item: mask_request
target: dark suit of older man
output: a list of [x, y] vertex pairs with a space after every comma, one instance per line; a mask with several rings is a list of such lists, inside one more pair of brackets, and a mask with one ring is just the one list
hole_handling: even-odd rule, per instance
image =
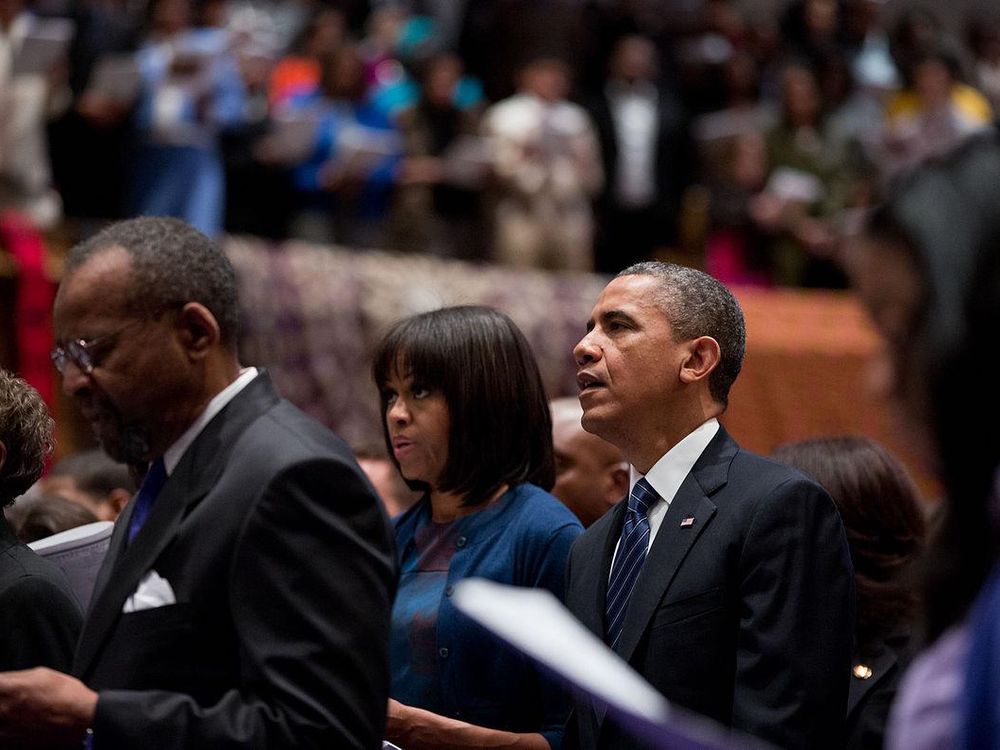
[[239, 366], [236, 351], [235, 277], [223, 254], [204, 237], [176, 220], [140, 219], [115, 225], [73, 251], [56, 301], [55, 325], [60, 346], [52, 354], [67, 393], [76, 401], [106, 451], [118, 460], [152, 462], [145, 482], [118, 521], [81, 637], [72, 677], [47, 671], [0, 674], [0, 739], [74, 742], [90, 731], [97, 748], [369, 748], [380, 746], [388, 697], [387, 629], [396, 576], [394, 551], [386, 520], [371, 488], [341, 440], [276, 395], [266, 375]]

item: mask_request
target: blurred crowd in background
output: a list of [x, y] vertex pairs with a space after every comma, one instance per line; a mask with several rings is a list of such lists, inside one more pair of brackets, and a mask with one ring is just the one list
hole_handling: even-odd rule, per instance
[[928, 4], [891, 13], [877, 0], [795, 0], [753, 19], [733, 0], [690, 2], [567, 0], [146, 0], [0, 0], [0, 208], [18, 210], [43, 232], [67, 227], [75, 240], [110, 219], [146, 214], [178, 216], [210, 235], [241, 233], [547, 268], [614, 272], [636, 260], [652, 257], [687, 260], [729, 283], [836, 288], [847, 285], [837, 257], [841, 239], [891, 176], [993, 124], [1000, 101], [1000, 17], [983, 14], [946, 27]]

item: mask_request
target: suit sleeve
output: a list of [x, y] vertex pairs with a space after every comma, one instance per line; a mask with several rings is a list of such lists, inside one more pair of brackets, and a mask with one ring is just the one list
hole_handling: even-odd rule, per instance
[[0, 631], [3, 635], [0, 645], [0, 670], [16, 670], [44, 666], [67, 672], [72, 664], [73, 654], [82, 624], [82, 614], [78, 603], [64, 590], [44, 577], [36, 575], [25, 575], [16, 580], [0, 594]]
[[843, 525], [831, 500], [820, 487], [801, 478], [785, 481], [756, 507], [740, 558], [740, 615], [733, 706], [733, 727], [788, 748], [842, 746], [854, 625], [853, 573]]
[[230, 598], [238, 633], [241, 667], [241, 689], [227, 692], [216, 705], [200, 706], [187, 695], [157, 691], [104, 691], [100, 694], [94, 728], [94, 747], [149, 747], [148, 738], [157, 737], [156, 748], [360, 748], [377, 747], [383, 732], [388, 691], [388, 637], [390, 609], [396, 586], [395, 556], [383, 512], [360, 473], [346, 463], [331, 459], [300, 463], [275, 478], [258, 499], [245, 524], [230, 568]]

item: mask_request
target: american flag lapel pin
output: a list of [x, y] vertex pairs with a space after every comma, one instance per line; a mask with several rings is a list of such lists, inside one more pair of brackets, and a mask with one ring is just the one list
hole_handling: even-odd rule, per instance
[[693, 526], [695, 522], [695, 517], [685, 517], [680, 523], [680, 527], [684, 528]]

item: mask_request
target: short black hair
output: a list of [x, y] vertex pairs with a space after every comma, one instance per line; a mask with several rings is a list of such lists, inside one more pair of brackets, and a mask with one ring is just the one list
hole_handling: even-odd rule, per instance
[[22, 379], [0, 368], [0, 442], [7, 452], [0, 466], [0, 506], [7, 506], [28, 489], [42, 474], [46, 460], [53, 450], [53, 421], [43, 400], [37, 391]]
[[621, 271], [617, 276], [642, 275], [658, 279], [659, 292], [655, 302], [668, 318], [677, 342], [686, 341], [702, 336], [709, 336], [718, 342], [721, 352], [720, 362], [709, 376], [710, 393], [715, 400], [725, 408], [728, 404], [729, 392], [742, 367], [746, 345], [746, 329], [742, 309], [731, 291], [710, 275], [698, 270], [666, 262], [650, 261], [634, 264]]
[[[380, 393], [383, 432], [389, 452], [393, 456], [385, 418], [387, 406], [386, 383], [393, 374], [412, 377], [415, 385], [442, 394], [449, 410], [450, 430], [447, 460], [438, 489], [463, 495], [466, 506], [484, 503], [500, 486], [530, 482], [549, 491], [555, 480], [551, 417], [539, 369], [526, 338], [509, 317], [492, 308], [481, 306], [453, 306], [415, 315], [394, 325], [378, 345], [373, 361], [373, 376]], [[423, 482], [409, 483], [413, 489], [430, 489]]]
[[115, 247], [123, 248], [131, 258], [131, 275], [126, 310], [137, 315], [156, 314], [172, 306], [195, 302], [202, 304], [213, 314], [219, 324], [221, 343], [235, 351], [239, 333], [239, 317], [236, 276], [232, 265], [220, 247], [205, 235], [179, 219], [160, 217], [141, 217], [112, 224], [74, 247], [66, 260], [65, 273], [67, 277], [93, 256]]

